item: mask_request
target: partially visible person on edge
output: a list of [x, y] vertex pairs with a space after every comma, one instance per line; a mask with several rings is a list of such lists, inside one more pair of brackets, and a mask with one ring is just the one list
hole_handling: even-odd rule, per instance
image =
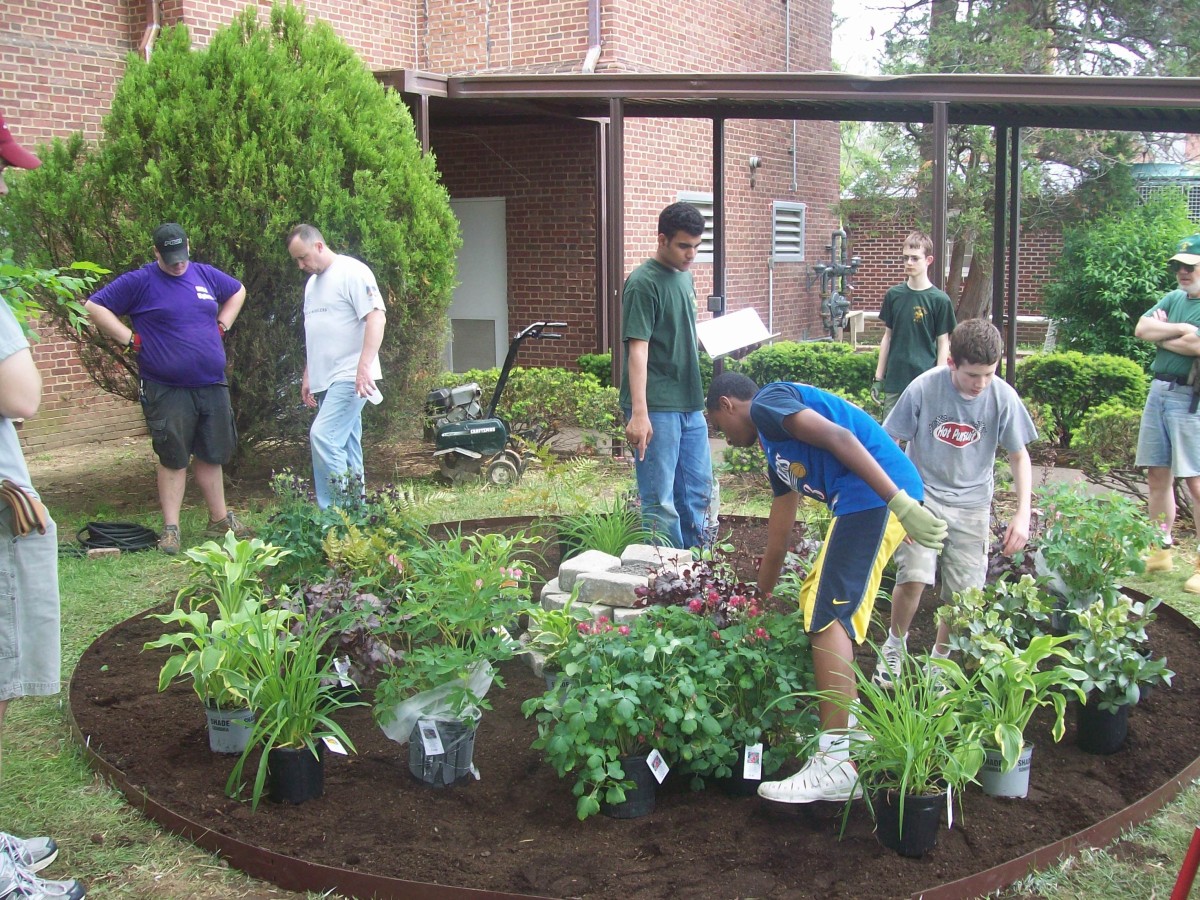
[[776, 382], [759, 389], [742, 373], [725, 372], [713, 379], [706, 401], [709, 418], [733, 446], [763, 445], [773, 494], [766, 547], [758, 574], [758, 588], [764, 597], [771, 594], [780, 576], [788, 541], [802, 496], [829, 505], [833, 515], [820, 555], [800, 589], [798, 598], [813, 650], [813, 664], [817, 690], [844, 697], [844, 702], [823, 699], [819, 704], [819, 749], [795, 775], [781, 781], [761, 783], [758, 792], [761, 797], [783, 803], [842, 801], [862, 796], [854, 766], [849, 757], [849, 705], [857, 696], [852, 665], [855, 643], [864, 641], [884, 565], [907, 534], [928, 549], [941, 550], [947, 524], [921, 506], [924, 490], [916, 469], [886, 432], [867, 413], [834, 395], [808, 385]]
[[956, 324], [953, 306], [947, 294], [932, 285], [927, 273], [934, 260], [932, 240], [925, 233], [913, 232], [906, 237], [903, 248], [905, 283], [890, 288], [885, 294], [879, 316], [885, 327], [871, 393], [873, 399], [882, 404], [884, 417], [892, 410], [900, 395], [913, 379], [930, 368], [946, 365], [950, 336]]
[[304, 315], [307, 359], [300, 392], [305, 405], [318, 410], [309, 432], [317, 504], [325, 509], [352, 490], [361, 493], [366, 486], [362, 445], [362, 410], [369, 397], [378, 397], [377, 382], [383, 377], [378, 356], [385, 329], [385, 305], [371, 269], [357, 259], [331, 251], [318, 228], [302, 223], [291, 230], [286, 241], [289, 254], [309, 277], [304, 290]]
[[[252, 533], [225, 504], [223, 469], [236, 450], [237, 438], [226, 373], [225, 335], [233, 326], [246, 298], [245, 287], [237, 280], [211, 265], [190, 261], [187, 235], [177, 223], [162, 223], [152, 234], [154, 261], [121, 276], [90, 297], [84, 307], [98, 328], [137, 358], [140, 400], [157, 458], [157, 486], [164, 527], [157, 545], [162, 552], [175, 555], [181, 548], [180, 517], [189, 463], [210, 515], [206, 535], [218, 537], [231, 530], [241, 539]], [[121, 320], [128, 316], [131, 326]]]
[[[1141, 420], [1135, 464], [1147, 467], [1149, 517], [1163, 530], [1164, 547], [1152, 552], [1146, 560], [1146, 571], [1170, 571], [1172, 567], [1172, 531], [1176, 515], [1174, 478], [1183, 478], [1192, 501], [1195, 532], [1200, 540], [1200, 415], [1193, 400], [1193, 392], [1200, 389], [1188, 383], [1200, 346], [1200, 233], [1182, 239], [1168, 263], [1176, 276], [1178, 288], [1164, 296], [1136, 322], [1134, 336], [1157, 345], [1152, 367], [1153, 378]], [[1182, 590], [1200, 594], [1200, 555]]]
[[625, 433], [633, 452], [644, 526], [659, 541], [676, 548], [698, 547], [709, 543], [716, 527], [713, 476], [695, 329], [696, 297], [690, 268], [701, 242], [705, 222], [700, 212], [691, 204], [680, 202], [666, 207], [659, 215], [656, 254], [632, 271], [625, 282], [622, 303], [624, 355], [620, 402], [627, 421]]
[[[7, 574], [0, 582], [0, 639], [5, 649], [0, 655], [0, 737], [9, 701], [19, 697], [54, 695], [60, 690], [60, 609], [57, 570], [57, 531], [32, 484], [13, 420], [34, 416], [40, 404], [42, 384], [25, 335], [7, 303], [0, 299], [0, 502], [0, 570]], [[78, 880], [54, 881], [36, 876], [58, 856], [58, 845], [49, 837], [20, 838], [0, 831], [0, 897], [62, 898], [76, 900], [86, 897], [86, 887]], [[18, 144], [0, 116], [0, 196], [8, 192], [2, 173], [6, 166], [31, 170], [40, 166], [39, 158]]]
[[[998, 446], [1007, 450], [1017, 504], [1005, 534], [1001, 552], [1010, 556], [1025, 547], [1030, 531], [1032, 468], [1026, 445], [1037, 438], [1036, 428], [1016, 392], [1003, 380], [994, 378], [1003, 347], [1001, 332], [986, 319], [971, 319], [957, 325], [950, 338], [950, 364], [924, 372], [907, 387], [882, 426], [893, 439], [907, 442], [906, 455], [915, 465], [925, 487], [925, 508], [947, 522], [948, 532], [941, 556], [917, 544], [903, 544], [896, 550], [897, 576], [892, 596], [891, 623], [874, 676], [875, 683], [890, 690], [900, 673], [909, 629], [926, 585], [933, 585], [940, 566], [942, 599], [949, 603], [955, 592], [985, 585], [990, 537], [994, 463]], [[949, 654], [949, 627], [940, 621], [932, 656], [946, 658]]]

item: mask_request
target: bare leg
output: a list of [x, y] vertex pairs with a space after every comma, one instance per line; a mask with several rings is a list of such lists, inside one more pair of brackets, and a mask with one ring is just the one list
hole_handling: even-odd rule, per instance
[[193, 463], [194, 477], [209, 511], [209, 521], [214, 522], [224, 519], [228, 513], [225, 501], [222, 466], [205, 462], [194, 458]]
[[[1173, 478], [1169, 467], [1147, 467], [1148, 495], [1148, 515], [1163, 531], [1169, 538], [1176, 516]], [[1200, 479], [1189, 479], [1189, 488], [1195, 497], [1196, 491], [1191, 488], [1191, 481]], [[1200, 534], [1200, 524], [1197, 524], [1198, 532]]]
[[178, 527], [181, 508], [186, 488], [186, 481], [187, 469], [168, 469], [160, 463], [157, 466], [157, 482], [160, 505], [162, 512], [164, 527], [173, 525]]
[[902, 638], [906, 636], [918, 609], [921, 597], [926, 585], [921, 582], [913, 581], [896, 584], [893, 590], [891, 602], [890, 634], [896, 637]]
[[[857, 697], [852, 666], [853, 654], [853, 644], [849, 636], [840, 623], [835, 622], [822, 631], [811, 635], [815, 682], [819, 691], [843, 695], [852, 701]], [[820, 731], [845, 730], [848, 725], [848, 710], [837, 703], [823, 699], [819, 704]]]

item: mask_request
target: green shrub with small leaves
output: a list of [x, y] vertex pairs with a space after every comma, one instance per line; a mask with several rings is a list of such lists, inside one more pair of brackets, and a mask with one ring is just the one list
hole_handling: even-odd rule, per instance
[[774, 381], [784, 381], [804, 383], [827, 390], [842, 392], [853, 397], [870, 389], [878, 356], [877, 352], [857, 353], [848, 344], [827, 342], [811, 342], [801, 343], [784, 341], [760, 348], [738, 362], [736, 368], [753, 379], [761, 386]]
[[611, 352], [603, 352], [605, 353], [583, 354], [576, 359], [581, 371], [594, 376], [601, 385], [607, 387], [612, 387], [611, 371], [612, 357]]
[[1058, 425], [1055, 445], [1066, 448], [1070, 446], [1072, 435], [1090, 409], [1112, 398], [1118, 399], [1128, 407], [1139, 408], [1144, 404], [1148, 389], [1148, 377], [1138, 364], [1127, 358], [1105, 354], [1087, 355], [1076, 351], [1032, 355], [1018, 365], [1016, 371], [1016, 389], [1030, 404], [1045, 404], [1049, 406]]

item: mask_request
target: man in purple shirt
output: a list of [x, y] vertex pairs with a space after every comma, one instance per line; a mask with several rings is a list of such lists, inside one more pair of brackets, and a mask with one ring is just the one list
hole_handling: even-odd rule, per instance
[[224, 337], [235, 321], [245, 299], [245, 288], [239, 281], [213, 267], [190, 261], [187, 235], [177, 223], [163, 223], [153, 233], [155, 261], [123, 275], [92, 296], [84, 307], [99, 330], [137, 356], [140, 400], [158, 460], [157, 483], [164, 528], [157, 546], [166, 554], [178, 554], [180, 547], [179, 517], [186, 486], [187, 467], [192, 461], [195, 479], [210, 513], [208, 534], [222, 535], [231, 528], [239, 538], [251, 532], [225, 505], [222, 467], [231, 459], [237, 440], [225, 371]]

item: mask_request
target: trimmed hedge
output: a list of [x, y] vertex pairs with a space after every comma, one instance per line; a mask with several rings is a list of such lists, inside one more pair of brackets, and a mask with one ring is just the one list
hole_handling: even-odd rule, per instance
[[731, 367], [746, 374], [761, 386], [774, 381], [800, 382], [853, 397], [870, 389], [878, 356], [877, 351], [858, 353], [847, 344], [828, 342], [796, 342], [784, 341], [758, 349]]
[[1031, 356], [1018, 364], [1016, 372], [1016, 389], [1029, 403], [1049, 405], [1058, 424], [1057, 446], [1069, 448], [1073, 432], [1078, 429], [1089, 410], [1111, 399], [1117, 399], [1127, 407], [1139, 409], [1144, 405], [1150, 379], [1137, 363], [1127, 358], [1106, 354], [1086, 355], [1076, 350]]

